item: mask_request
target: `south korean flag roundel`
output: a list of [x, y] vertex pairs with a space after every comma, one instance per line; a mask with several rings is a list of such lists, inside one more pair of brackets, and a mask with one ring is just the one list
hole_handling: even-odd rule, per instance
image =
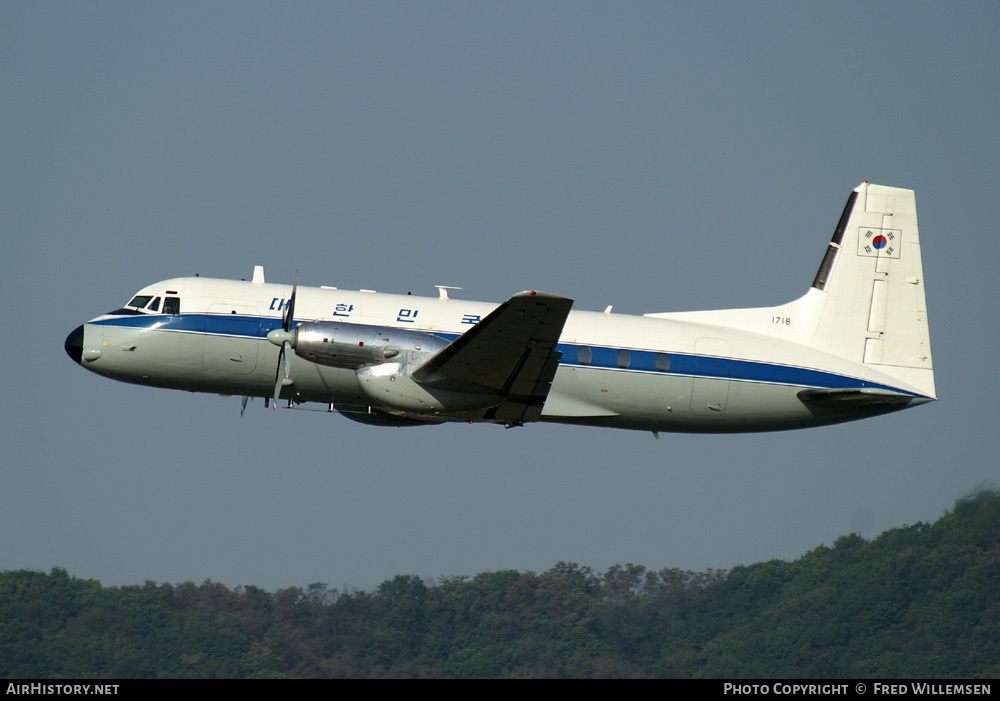
[[898, 229], [887, 229], [863, 227], [859, 229], [859, 242], [858, 255], [876, 257], [900, 258], [900, 254], [902, 239], [902, 232]]

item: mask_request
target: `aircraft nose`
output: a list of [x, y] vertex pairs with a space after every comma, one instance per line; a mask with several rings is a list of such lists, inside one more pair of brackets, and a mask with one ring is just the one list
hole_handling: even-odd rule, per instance
[[73, 330], [67, 337], [64, 346], [66, 351], [69, 356], [75, 363], [80, 364], [82, 360], [82, 356], [84, 335], [84, 328], [81, 324]]

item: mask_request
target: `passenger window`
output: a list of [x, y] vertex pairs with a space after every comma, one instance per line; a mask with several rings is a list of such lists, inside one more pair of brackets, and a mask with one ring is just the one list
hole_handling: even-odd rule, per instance
[[670, 365], [670, 359], [668, 355], [664, 353], [659, 353], [656, 358], [655, 364], [658, 371], [663, 372], [668, 372]]
[[578, 353], [578, 362], [582, 365], [589, 365], [592, 361], [593, 354], [591, 348], [586, 346], [580, 346]]
[[147, 310], [155, 312], [159, 310], [161, 298], [157, 296], [149, 306]]
[[180, 314], [180, 301], [179, 297], [166, 297], [164, 300], [163, 310], [165, 314]]
[[617, 357], [617, 363], [619, 367], [625, 369], [629, 367], [631, 362], [631, 356], [630, 351], [623, 349], [618, 352]]

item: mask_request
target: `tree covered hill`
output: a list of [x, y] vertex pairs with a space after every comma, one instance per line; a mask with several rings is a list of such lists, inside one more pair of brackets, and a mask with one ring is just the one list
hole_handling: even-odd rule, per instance
[[230, 588], [215, 582], [110, 587], [71, 576], [64, 570], [0, 572], [0, 675], [5, 678], [358, 677], [1000, 677], [1000, 492], [983, 491], [963, 500], [937, 522], [892, 529], [871, 541], [849, 534], [792, 562], [774, 560], [724, 572], [650, 571], [635, 565], [616, 566], [603, 573], [564, 562], [543, 573], [501, 571], [446, 578], [431, 586], [415, 576], [399, 575], [370, 592], [339, 592], [321, 583], [269, 592], [253, 586]]

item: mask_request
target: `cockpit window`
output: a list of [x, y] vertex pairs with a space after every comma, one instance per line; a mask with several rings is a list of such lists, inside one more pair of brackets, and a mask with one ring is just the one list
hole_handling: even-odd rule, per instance
[[144, 308], [154, 297], [150, 295], [136, 295], [126, 306], [134, 307], [138, 309]]
[[156, 297], [153, 302], [149, 305], [148, 310], [154, 312], [159, 311], [160, 303], [161, 299], [160, 297]]
[[163, 307], [163, 312], [166, 314], [180, 314], [180, 301], [179, 297], [165, 297]]

